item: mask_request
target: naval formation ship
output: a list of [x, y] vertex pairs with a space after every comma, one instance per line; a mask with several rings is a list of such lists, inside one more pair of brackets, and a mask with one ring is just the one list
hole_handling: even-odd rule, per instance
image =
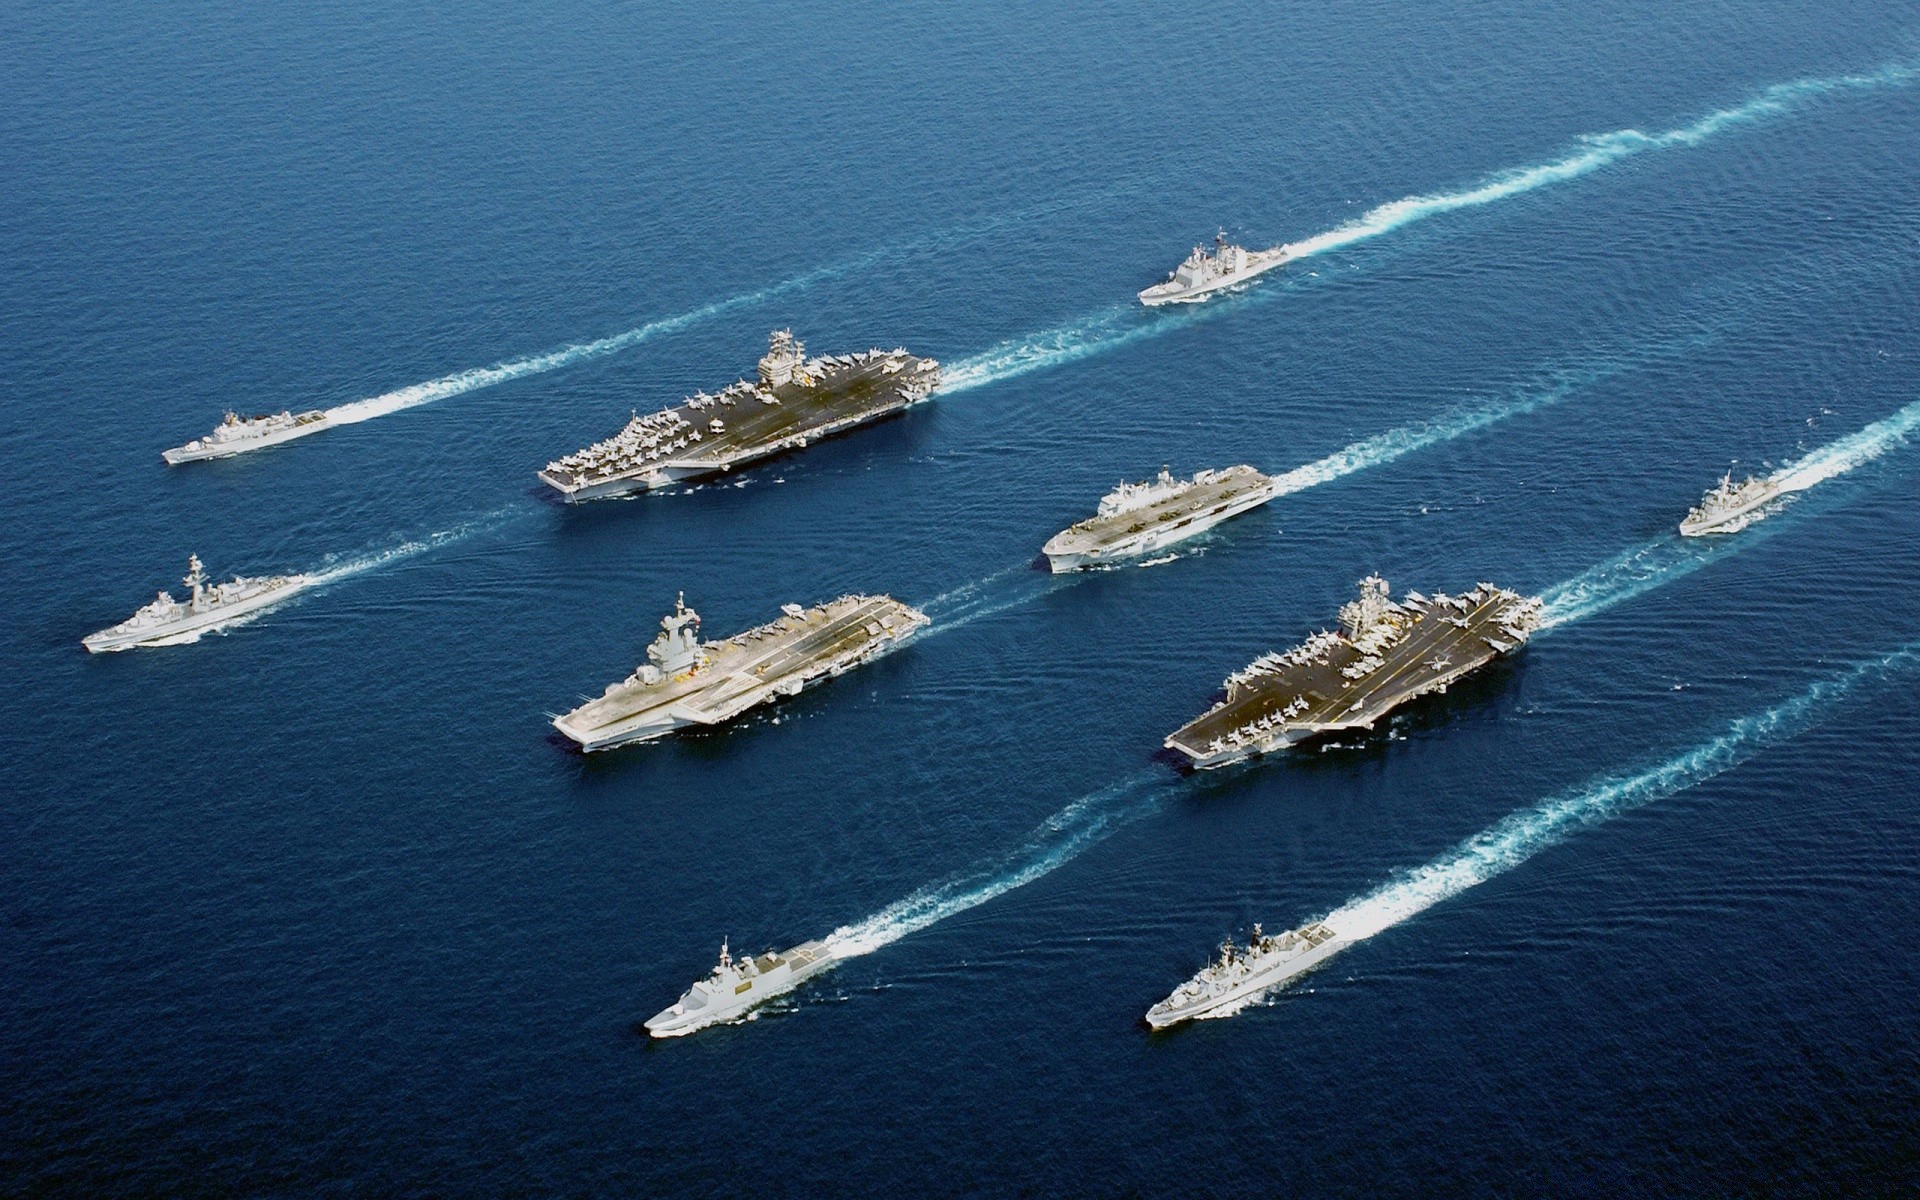
[[209, 586], [197, 555], [190, 555], [188, 573], [183, 580], [190, 592], [184, 603], [165, 590], [127, 620], [83, 638], [82, 644], [89, 652], [97, 653], [186, 643], [284, 599], [312, 583], [313, 577], [302, 574], [262, 577], [237, 576], [231, 581]]
[[1230, 938], [1222, 945], [1220, 957], [1149, 1009], [1144, 1018], [1151, 1029], [1160, 1030], [1185, 1021], [1235, 1011], [1242, 1005], [1312, 969], [1350, 943], [1324, 924], [1316, 922], [1276, 935], [1263, 935], [1259, 925], [1254, 925], [1248, 948], [1239, 948]]
[[1221, 522], [1273, 499], [1275, 480], [1244, 464], [1220, 470], [1201, 470], [1190, 480], [1175, 479], [1165, 467], [1155, 481], [1137, 484], [1123, 482], [1100, 501], [1095, 515], [1055, 535], [1042, 547], [1052, 571], [1058, 573], [1143, 555], [1192, 537]]
[[697, 981], [676, 1003], [645, 1021], [645, 1028], [655, 1038], [684, 1036], [707, 1026], [743, 1016], [755, 1007], [791, 990], [804, 980], [833, 966], [836, 958], [823, 942], [811, 941], [786, 951], [733, 959], [724, 941], [718, 964], [707, 978]]
[[1376, 575], [1361, 581], [1359, 599], [1340, 608], [1341, 632], [1322, 631], [1288, 652], [1265, 655], [1227, 679], [1225, 699], [1169, 736], [1164, 745], [1187, 756], [1197, 768], [1214, 768], [1285, 747], [1324, 732], [1371, 727], [1383, 715], [1416, 696], [1445, 689], [1454, 681], [1523, 644], [1539, 624], [1541, 601], [1484, 583], [1459, 596], [1408, 594], [1402, 602], [1390, 601], [1388, 584]]
[[550, 463], [537, 475], [571, 503], [636, 492], [726, 471], [897, 412], [927, 398], [939, 380], [938, 363], [897, 348], [807, 359], [803, 344], [786, 329], [771, 334], [769, 352], [759, 361], [757, 381], [741, 380], [712, 395], [700, 392], [678, 406], [633, 419], [615, 436]]
[[1699, 505], [1691, 509], [1678, 528], [1683, 536], [1702, 536], [1719, 533], [1735, 533], [1763, 517], [1762, 507], [1783, 493], [1780, 485], [1770, 477], [1751, 477], [1738, 484], [1732, 483], [1730, 471], [1716, 487], [1706, 493]]
[[653, 740], [689, 726], [718, 726], [754, 706], [798, 693], [810, 684], [839, 674], [891, 650], [930, 621], [923, 613], [887, 596], [849, 595], [810, 609], [784, 604], [782, 618], [716, 643], [699, 642], [700, 616], [680, 599], [647, 651], [647, 661], [626, 679], [608, 686], [602, 696], [554, 719], [553, 726], [588, 752]]
[[331, 419], [324, 410], [313, 410], [296, 414], [290, 411], [244, 418], [230, 410], [210, 434], [181, 446], [163, 451], [163, 459], [168, 465], [231, 456], [313, 434], [330, 427]]
[[1227, 242], [1225, 232], [1216, 235], [1214, 251], [1210, 255], [1204, 247], [1196, 247], [1185, 261], [1169, 275], [1166, 281], [1143, 290], [1138, 295], [1142, 304], [1150, 307], [1179, 303], [1200, 303], [1216, 292], [1237, 286], [1280, 266], [1295, 257], [1293, 246], [1284, 245], [1261, 251], [1251, 251]]

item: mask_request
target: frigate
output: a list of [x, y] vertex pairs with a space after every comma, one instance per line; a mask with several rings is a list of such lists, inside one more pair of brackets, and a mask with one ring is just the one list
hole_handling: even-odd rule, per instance
[[848, 595], [807, 610], [796, 604], [783, 605], [781, 618], [721, 641], [704, 643], [699, 640], [700, 616], [680, 598], [647, 651], [647, 660], [632, 675], [607, 687], [603, 695], [553, 720], [554, 728], [589, 752], [653, 740], [690, 726], [714, 726], [732, 719], [751, 707], [796, 694], [813, 683], [842, 673], [893, 649], [930, 621], [923, 613], [888, 596]]
[[163, 459], [169, 465], [235, 455], [316, 433], [330, 427], [331, 419], [324, 410], [312, 410], [296, 414], [289, 411], [243, 418], [230, 410], [210, 434], [175, 448], [163, 451]]
[[1276, 481], [1245, 464], [1218, 470], [1201, 470], [1191, 479], [1177, 479], [1164, 467], [1156, 480], [1139, 484], [1123, 482], [1100, 501], [1095, 515], [1056, 534], [1042, 548], [1054, 573], [1075, 570], [1114, 560], [1140, 556], [1190, 538], [1219, 523], [1274, 498]]
[[1263, 935], [1259, 925], [1254, 925], [1248, 947], [1240, 948], [1230, 938], [1223, 943], [1219, 957], [1148, 1010], [1144, 1020], [1155, 1031], [1186, 1021], [1236, 1011], [1244, 1004], [1314, 968], [1350, 943], [1324, 924], [1316, 922], [1276, 935]]
[[714, 1024], [742, 1017], [759, 1005], [789, 991], [805, 979], [831, 967], [836, 960], [828, 947], [817, 940], [783, 951], [734, 959], [724, 941], [718, 963], [707, 977], [698, 981], [674, 1004], [645, 1021], [645, 1028], [655, 1038], [681, 1037]]
[[808, 359], [803, 345], [788, 329], [773, 332], [768, 353], [759, 361], [756, 381], [740, 380], [713, 394], [699, 392], [682, 403], [644, 416], [636, 412], [616, 435], [549, 463], [538, 475], [570, 503], [643, 491], [727, 471], [895, 413], [927, 398], [939, 380], [938, 363], [900, 349], [867, 351]]
[[1187, 756], [1197, 768], [1213, 768], [1286, 747], [1324, 732], [1370, 727], [1384, 714], [1420, 694], [1446, 690], [1451, 683], [1522, 645], [1539, 625], [1542, 601], [1483, 583], [1458, 596], [1409, 594], [1400, 602], [1391, 601], [1386, 581], [1372, 575], [1360, 583], [1360, 598], [1340, 608], [1341, 631], [1320, 631], [1290, 651], [1265, 655], [1225, 680], [1225, 699], [1166, 738], [1164, 745]]
[[1229, 243], [1223, 230], [1216, 237], [1213, 253], [1199, 246], [1162, 282], [1139, 292], [1139, 300], [1148, 307], [1203, 301], [1216, 292], [1240, 285], [1284, 264], [1297, 255], [1290, 244], [1254, 251]]
[[183, 644], [277, 603], [314, 582], [313, 576], [301, 574], [260, 577], [237, 576], [228, 582], [208, 586], [202, 565], [196, 554], [189, 557], [189, 572], [183, 580], [190, 592], [183, 602], [164, 590], [127, 620], [83, 638], [83, 646], [92, 654], [133, 648]]
[[1730, 472], [1718, 484], [1704, 495], [1699, 505], [1691, 509], [1679, 527], [1679, 533], [1688, 537], [1737, 532], [1765, 515], [1758, 510], [1783, 493], [1780, 485], [1772, 477], [1750, 477], [1738, 484], [1733, 483]]

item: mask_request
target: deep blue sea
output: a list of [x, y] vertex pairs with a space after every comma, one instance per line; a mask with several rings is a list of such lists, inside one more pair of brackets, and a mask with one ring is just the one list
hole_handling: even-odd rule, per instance
[[[1026, 5], [139, 3], [0, 6], [0, 611], [0, 739], [0, 1192], [25, 1195], [1266, 1196], [1901, 1194], [1920, 1180], [1920, 11], [1889, 0]], [[1234, 670], [1325, 625], [1371, 571], [1405, 589], [1458, 591], [1482, 579], [1549, 596], [1554, 623], [1517, 656], [1373, 731], [1227, 771], [1183, 776], [1157, 751]], [[819, 353], [901, 345], [943, 362], [949, 386], [911, 413], [710, 485], [565, 509], [533, 471], [642, 412], [736, 379], [787, 325]], [[721, 730], [585, 758], [557, 743], [546, 720], [631, 670], [679, 591], [719, 636], [855, 589], [925, 606], [935, 625], [897, 654]], [[1241, 462], [1296, 474], [1300, 488], [1155, 565], [1055, 579], [1034, 568], [1039, 545], [1120, 479]], [[1236, 1016], [1150, 1037], [1140, 1016], [1231, 936], [1341, 913], [1372, 931], [1316, 974]], [[216, 573], [326, 572], [327, 582], [257, 620], [190, 646], [90, 657], [78, 643], [175, 581], [193, 551]], [[656, 1045], [636, 1030], [732, 947], [756, 949], [833, 935], [862, 953], [747, 1022]], [[1171, 313], [1131, 299], [1219, 228], [1251, 246], [1310, 241], [1314, 252], [1243, 293]], [[167, 469], [158, 453], [244, 413], [378, 400], [387, 414], [233, 460]], [[1672, 529], [1718, 476], [1798, 464], [1815, 480], [1766, 522], [1704, 548]]]

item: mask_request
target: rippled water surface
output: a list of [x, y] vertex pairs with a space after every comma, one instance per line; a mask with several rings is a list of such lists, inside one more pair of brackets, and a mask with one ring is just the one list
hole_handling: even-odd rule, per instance
[[[407, 11], [341, 0], [286, 11], [217, 5], [25, 4], [0, 13], [0, 344], [6, 766], [0, 821], [0, 1182], [9, 1193], [1032, 1195], [1891, 1193], [1920, 1185], [1920, 755], [1920, 514], [1920, 24], [1909, 5], [1462, 3], [1191, 7], [496, 5]], [[1362, 735], [1222, 772], [1183, 776], [1155, 752], [1236, 667], [1324, 626], [1368, 572], [1426, 592], [1492, 581], [1547, 596], [1551, 623], [1522, 654]], [[912, 413], [713, 484], [569, 509], [548, 502], [532, 471], [645, 410], [736, 378], [785, 325], [820, 353], [901, 345], [944, 362], [950, 385]], [[846, 591], [885, 591], [927, 608], [935, 626], [901, 653], [720, 730], [585, 759], [557, 745], [545, 720], [628, 671], [680, 590], [719, 634]], [[1116, 480], [1242, 462], [1285, 474], [1287, 494], [1150, 567], [1046, 577], [1035, 554]], [[1139, 1017], [1230, 935], [1329, 916], [1360, 940], [1314, 976], [1230, 1018], [1148, 1037]], [[192, 551], [216, 573], [318, 572], [323, 583], [255, 621], [187, 647], [90, 658], [77, 643], [176, 578]], [[710, 966], [715, 951], [824, 937], [850, 959], [749, 1021], [660, 1045], [635, 1030]], [[1213, 231], [1309, 252], [1247, 292], [1169, 313], [1130, 300]], [[330, 407], [350, 423], [270, 452], [168, 470], [158, 458], [221, 414]], [[1787, 472], [1798, 491], [1737, 538], [1683, 543], [1677, 519], [1727, 469]]]

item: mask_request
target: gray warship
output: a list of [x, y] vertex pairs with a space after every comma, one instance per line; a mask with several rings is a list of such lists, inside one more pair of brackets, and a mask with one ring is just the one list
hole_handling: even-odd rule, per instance
[[1187, 756], [1196, 768], [1213, 768], [1286, 747], [1322, 733], [1370, 726], [1405, 701], [1429, 692], [1444, 691], [1454, 681], [1521, 646], [1539, 625], [1542, 601], [1484, 583], [1459, 596], [1409, 594], [1399, 603], [1390, 600], [1387, 582], [1372, 575], [1360, 583], [1360, 597], [1340, 609], [1341, 631], [1321, 631], [1290, 651], [1263, 656], [1226, 680], [1226, 698], [1167, 737], [1164, 745]]
[[186, 644], [283, 600], [313, 583], [314, 577], [303, 574], [260, 577], [237, 576], [228, 582], [209, 585], [198, 555], [189, 555], [189, 571], [183, 580], [189, 591], [184, 602], [165, 590], [123, 622], [85, 637], [81, 643], [91, 654], [139, 648]]
[[230, 411], [225, 414], [221, 423], [205, 436], [188, 442], [182, 446], [163, 451], [163, 459], [168, 465], [231, 456], [310, 435], [330, 427], [331, 419], [324, 410], [311, 410], [297, 414], [287, 411], [244, 418]]
[[1057, 573], [1146, 554], [1192, 537], [1221, 522], [1273, 499], [1275, 480], [1244, 464], [1219, 470], [1201, 470], [1190, 480], [1177, 479], [1164, 467], [1156, 481], [1136, 484], [1123, 482], [1100, 501], [1095, 515], [1056, 534], [1042, 547], [1052, 570]]
[[1204, 301], [1216, 292], [1243, 284], [1291, 260], [1297, 254], [1291, 245], [1284, 245], [1260, 251], [1251, 251], [1228, 242], [1224, 231], [1216, 235], [1214, 251], [1210, 254], [1204, 247], [1198, 247], [1161, 283], [1145, 289], [1137, 295], [1141, 303], [1149, 307]]
[[1699, 504], [1690, 510], [1679, 526], [1681, 535], [1692, 537], [1737, 532], [1766, 515], [1759, 510], [1782, 494], [1782, 488], [1773, 477], [1750, 477], [1738, 484], [1733, 483], [1730, 471], [1716, 487], [1706, 493]]
[[780, 619], [717, 642], [699, 641], [700, 616], [680, 599], [661, 623], [661, 630], [647, 650], [647, 661], [626, 679], [607, 686], [603, 695], [553, 720], [554, 728], [588, 752], [659, 738], [689, 726], [717, 726], [755, 706], [798, 693], [810, 684], [839, 674], [889, 651], [930, 622], [923, 613], [888, 596], [848, 595], [810, 609], [784, 604]]
[[1219, 957], [1148, 1010], [1144, 1019], [1151, 1029], [1160, 1030], [1190, 1020], [1231, 1013], [1268, 991], [1314, 968], [1350, 943], [1326, 925], [1316, 922], [1276, 935], [1263, 935], [1259, 925], [1254, 925], [1249, 944], [1244, 950], [1229, 939], [1222, 946]]
[[682, 404], [643, 416], [636, 412], [624, 428], [610, 438], [549, 463], [537, 476], [571, 503], [643, 491], [726, 471], [893, 414], [925, 399], [939, 382], [938, 363], [901, 350], [877, 350], [807, 359], [804, 346], [786, 329], [771, 334], [769, 352], [759, 361], [756, 381], [740, 380], [714, 394], [697, 393]]
[[770, 950], [759, 956], [745, 956], [736, 961], [723, 941], [718, 964], [707, 977], [696, 982], [676, 1003], [645, 1021], [645, 1027], [653, 1038], [685, 1036], [708, 1026], [742, 1017], [763, 1003], [789, 991], [809, 977], [830, 968], [836, 960], [828, 946], [814, 940], [780, 953]]

